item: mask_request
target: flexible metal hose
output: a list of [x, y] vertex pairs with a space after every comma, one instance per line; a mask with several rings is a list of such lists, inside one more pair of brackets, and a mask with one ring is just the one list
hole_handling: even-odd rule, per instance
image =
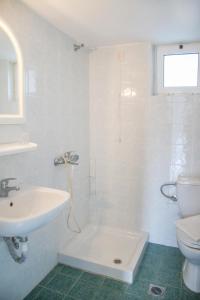
[[[70, 164], [69, 165], [67, 161], [65, 161], [65, 167], [69, 166], [69, 192], [71, 196], [70, 199], [70, 204], [69, 211], [67, 217], [67, 226], [69, 230], [75, 233], [81, 233], [81, 229], [79, 224], [78, 223], [74, 214], [74, 203], [73, 186], [73, 182], [74, 166]], [[71, 217], [76, 226], [76, 229], [72, 228], [72, 226], [70, 224], [70, 219]]]

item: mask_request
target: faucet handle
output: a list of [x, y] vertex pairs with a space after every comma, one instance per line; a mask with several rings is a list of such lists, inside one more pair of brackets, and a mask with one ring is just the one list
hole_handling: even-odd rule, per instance
[[16, 180], [16, 178], [10, 177], [12, 178], [7, 178], [3, 179], [0, 181], [0, 185], [6, 187], [8, 185], [9, 181], [14, 180]]

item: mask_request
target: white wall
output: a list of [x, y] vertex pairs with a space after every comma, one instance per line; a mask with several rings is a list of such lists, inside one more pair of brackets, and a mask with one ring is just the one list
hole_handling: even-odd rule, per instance
[[[167, 245], [176, 245], [175, 228], [174, 222], [178, 217], [178, 211], [177, 204], [171, 203], [161, 195], [159, 189], [162, 184], [169, 181], [175, 181], [178, 174], [191, 174], [196, 175], [200, 174], [200, 164], [199, 155], [200, 145], [199, 141], [200, 131], [199, 117], [200, 109], [200, 97], [191, 95], [169, 96], [152, 96], [152, 48], [150, 44], [134, 44], [100, 48], [94, 51], [90, 57], [90, 88], [91, 100], [90, 104], [91, 140], [91, 201], [90, 206], [92, 221], [129, 230], [141, 229], [150, 232], [150, 241]], [[134, 96], [124, 96], [125, 90]]]
[[[83, 49], [77, 52], [73, 52], [73, 41], [33, 13], [18, 1], [12, 0], [0, 0], [0, 16], [13, 31], [22, 49], [26, 76], [30, 70], [36, 79], [36, 91], [31, 94], [26, 93], [26, 123], [22, 125], [0, 125], [0, 142], [6, 142], [26, 138], [26, 133], [30, 134], [30, 140], [38, 143], [38, 150], [31, 153], [10, 156], [0, 158], [0, 179], [7, 177], [17, 177], [20, 182], [66, 189], [66, 175], [63, 167], [55, 168], [53, 164], [54, 157], [68, 150], [76, 150], [80, 155], [80, 164], [75, 170], [75, 197], [77, 217], [82, 227], [87, 221], [88, 215], [89, 181], [89, 112], [88, 71], [88, 52]], [[53, 267], [57, 262], [57, 255], [59, 244], [71, 237], [63, 218], [58, 218], [53, 223], [29, 235], [30, 252], [27, 262], [21, 265], [14, 263], [9, 255], [4, 242], [0, 242], [0, 299], [21, 300]]]
[[11, 61], [0, 59], [0, 114], [14, 114], [18, 113], [18, 101], [16, 100], [15, 85], [15, 74], [16, 72], [15, 63], [12, 63]]
[[[176, 179], [177, 174], [199, 174], [200, 166], [199, 152], [200, 148], [199, 136], [200, 130], [198, 123], [200, 108], [200, 100], [198, 96], [179, 96], [175, 97], [151, 96], [152, 49], [150, 44], [133, 44], [115, 47], [100, 48], [91, 54], [90, 69], [90, 84], [91, 100], [90, 104], [91, 140], [91, 191], [90, 212], [92, 221], [130, 230], [142, 229], [150, 232], [151, 241], [175, 246], [175, 235], [174, 222], [178, 216], [177, 204], [171, 204], [160, 195], [159, 188], [163, 182]], [[82, 226], [88, 221], [89, 179], [89, 111], [88, 78], [88, 54], [86, 50], [74, 52], [72, 47], [73, 41], [33, 13], [18, 1], [12, 0], [0, 0], [0, 15], [13, 30], [22, 48], [26, 75], [31, 72], [36, 77], [36, 92], [26, 94], [27, 122], [23, 125], [0, 126], [0, 142], [6, 142], [21, 139], [29, 134], [30, 140], [38, 143], [39, 148], [36, 152], [0, 158], [0, 178], [15, 176], [22, 182], [66, 189], [66, 181], [64, 168], [54, 168], [53, 161], [55, 156], [67, 150], [76, 150], [80, 155], [80, 165], [75, 170], [75, 197], [77, 218]], [[0, 241], [0, 296], [5, 300], [21, 300], [48, 272], [57, 262], [58, 247], [71, 237], [62, 217], [30, 235], [30, 251], [28, 261], [22, 265], [15, 264], [10, 257], [4, 243]], [[137, 96], [128, 97], [124, 95], [125, 90]]]

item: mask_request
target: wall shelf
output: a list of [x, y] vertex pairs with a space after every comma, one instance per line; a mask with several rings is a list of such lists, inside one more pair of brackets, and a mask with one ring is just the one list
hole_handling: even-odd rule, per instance
[[27, 143], [14, 142], [16, 143], [14, 143], [0, 144], [0, 156], [3, 156], [15, 154], [36, 150], [37, 146], [37, 144], [29, 142]]

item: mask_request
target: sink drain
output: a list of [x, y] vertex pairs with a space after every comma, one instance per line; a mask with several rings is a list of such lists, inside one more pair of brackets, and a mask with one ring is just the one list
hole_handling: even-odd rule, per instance
[[148, 294], [153, 296], [156, 297], [160, 297], [164, 296], [166, 288], [159, 286], [151, 284], [149, 286]]
[[118, 258], [117, 258], [112, 261], [116, 264], [121, 264], [122, 262], [122, 260]]

